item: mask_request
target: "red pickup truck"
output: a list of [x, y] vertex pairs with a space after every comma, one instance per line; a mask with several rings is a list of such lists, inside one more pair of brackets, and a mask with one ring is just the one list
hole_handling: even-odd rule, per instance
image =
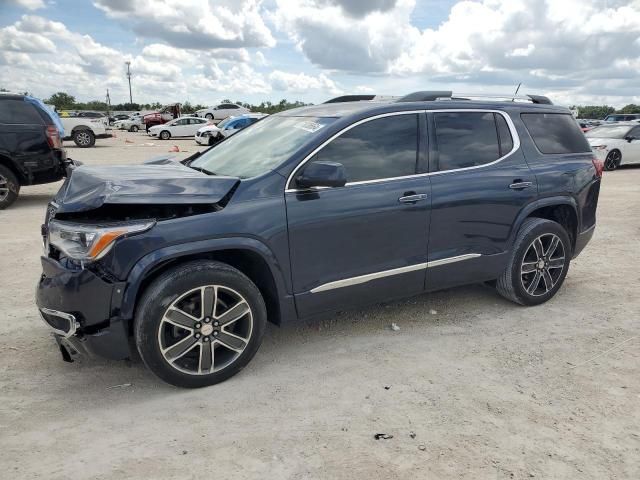
[[181, 105], [179, 102], [174, 104], [166, 105], [160, 111], [147, 114], [143, 116], [143, 122], [145, 125], [146, 130], [148, 133], [150, 127], [157, 125], [163, 124], [173, 119], [180, 117], [181, 111], [180, 109]]

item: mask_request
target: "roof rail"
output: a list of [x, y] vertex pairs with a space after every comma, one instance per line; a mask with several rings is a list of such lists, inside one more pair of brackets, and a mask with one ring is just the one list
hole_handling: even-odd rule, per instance
[[520, 95], [498, 94], [466, 94], [462, 93], [454, 95], [452, 91], [418, 91], [407, 95], [397, 100], [397, 102], [408, 102], [433, 101], [441, 99], [460, 100], [469, 100], [474, 98], [500, 99], [514, 102], [517, 101], [524, 101], [536, 104], [543, 104], [552, 105], [551, 100], [547, 96], [533, 95]]
[[396, 96], [381, 95], [367, 94], [355, 94], [353, 95], [347, 95], [336, 97], [324, 102], [325, 104], [334, 103], [352, 102], [359, 101], [395, 101], [400, 97]]

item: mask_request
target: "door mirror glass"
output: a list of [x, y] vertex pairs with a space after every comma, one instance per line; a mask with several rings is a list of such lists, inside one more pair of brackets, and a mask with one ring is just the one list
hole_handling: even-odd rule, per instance
[[302, 188], [321, 187], [343, 187], [347, 181], [346, 171], [343, 165], [337, 162], [321, 161], [315, 161], [308, 164], [300, 175], [296, 179], [296, 185]]

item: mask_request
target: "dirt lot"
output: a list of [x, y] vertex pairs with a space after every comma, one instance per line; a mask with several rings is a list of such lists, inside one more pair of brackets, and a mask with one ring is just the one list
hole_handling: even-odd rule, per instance
[[[40, 270], [39, 228], [47, 201], [60, 184], [26, 188], [13, 208], [0, 213], [1, 278], [0, 328], [0, 477], [8, 479], [143, 479], [223, 478], [228, 479], [394, 479], [453, 478], [640, 479], [640, 249], [640, 167], [605, 174], [595, 238], [573, 265], [563, 288], [547, 305], [526, 309], [506, 302], [485, 286], [470, 286], [337, 315], [321, 323], [269, 327], [262, 348], [244, 372], [222, 385], [195, 391], [180, 390], [161, 383], [140, 364], [94, 360], [65, 364], [34, 307], [33, 292]], [[117, 139], [99, 140], [96, 148], [81, 150], [69, 144], [68, 156], [90, 163], [133, 163], [164, 153], [174, 144], [191, 154], [198, 149], [192, 140], [153, 141], [143, 134], [119, 133]], [[375, 441], [375, 433], [387, 433], [394, 438]], [[388, 328], [393, 321], [401, 327], [397, 332]]]

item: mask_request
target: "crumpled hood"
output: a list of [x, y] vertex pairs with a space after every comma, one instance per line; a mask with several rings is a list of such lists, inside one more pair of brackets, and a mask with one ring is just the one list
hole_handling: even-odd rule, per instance
[[150, 163], [138, 165], [90, 166], [83, 165], [72, 170], [69, 176], [55, 197], [59, 212], [80, 212], [94, 209], [106, 204], [215, 204], [225, 197], [238, 183], [240, 179], [232, 177], [212, 176], [196, 171], [177, 162], [164, 159], [158, 159]]

